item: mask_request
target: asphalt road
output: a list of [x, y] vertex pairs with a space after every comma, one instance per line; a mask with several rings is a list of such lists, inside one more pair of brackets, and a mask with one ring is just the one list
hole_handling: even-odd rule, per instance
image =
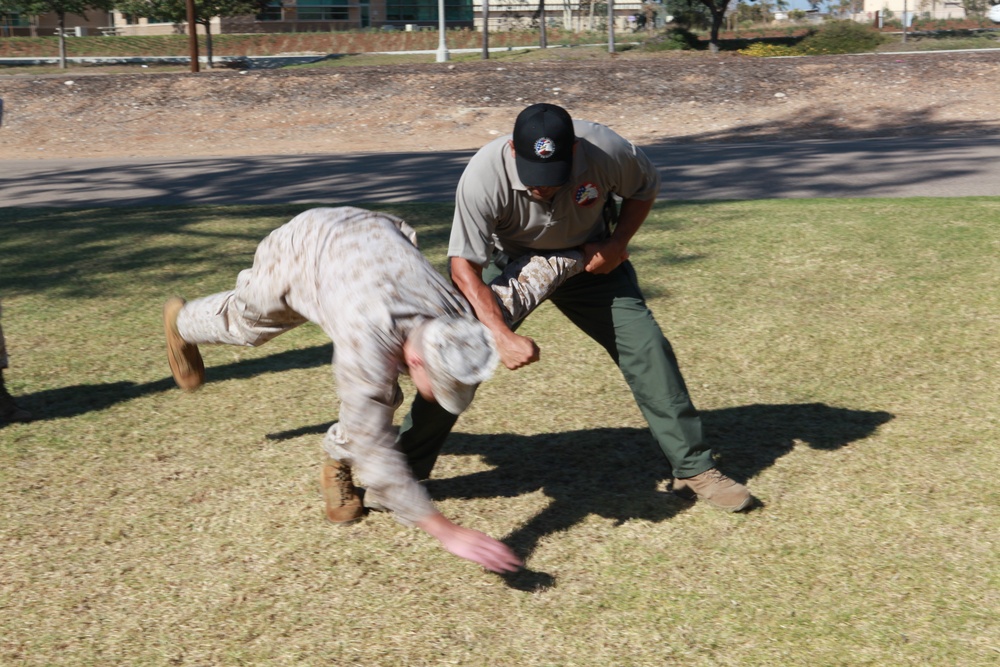
[[[0, 160], [0, 206], [100, 207], [193, 204], [420, 202], [451, 202], [459, 176], [472, 151], [453, 152], [270, 156], [225, 158], [157, 159]], [[1000, 196], [1000, 136], [977, 137], [775, 142], [739, 144], [659, 144], [642, 146], [663, 175], [662, 199], [695, 200], [788, 198]]]

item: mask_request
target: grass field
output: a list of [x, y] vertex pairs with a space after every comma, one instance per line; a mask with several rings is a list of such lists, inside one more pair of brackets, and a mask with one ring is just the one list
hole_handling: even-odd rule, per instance
[[[194, 297], [230, 287], [260, 238], [303, 206], [81, 210], [0, 209], [0, 277], [11, 365], [7, 384], [38, 420], [0, 427], [0, 665], [221, 665], [728, 666], [984, 666], [1000, 661], [1000, 507], [997, 399], [1000, 394], [1000, 198], [673, 203], [659, 204], [632, 246], [632, 256], [657, 319], [674, 344], [721, 465], [752, 488], [761, 506], [734, 516], [666, 495], [667, 469], [613, 364], [546, 304], [523, 326], [542, 348], [542, 361], [518, 372], [499, 371], [459, 422], [429, 488], [446, 515], [505, 540], [527, 558], [528, 570], [505, 580], [444, 553], [429, 536], [377, 514], [346, 530], [325, 523], [316, 483], [322, 433], [337, 416], [328, 339], [307, 325], [256, 349], [205, 347], [209, 383], [191, 396], [174, 389], [164, 355], [160, 311], [168, 295]], [[385, 206], [417, 227], [425, 253], [442, 268], [451, 212], [448, 205]]]
[[[331, 54], [327, 60], [298, 67], [340, 67], [435, 62], [440, 37], [436, 31], [401, 32], [361, 31], [339, 31], [327, 33], [221, 34], [212, 37], [213, 53], [218, 66], [223, 57], [246, 57], [297, 54]], [[491, 52], [490, 59], [502, 62], [511, 61], [561, 59], [608, 59], [606, 34], [599, 32], [574, 32], [552, 29], [547, 32], [548, 49], [537, 49], [539, 35], [532, 31], [500, 31], [490, 34], [489, 47], [509, 50]], [[183, 57], [189, 55], [188, 37], [182, 34], [160, 36], [76, 37], [65, 40], [69, 58]], [[910, 35], [905, 43], [899, 36], [888, 37], [879, 52], [925, 51], [1000, 48], [1000, 33], [988, 30], [981, 32], [955, 30]], [[59, 57], [58, 37], [41, 37], [11, 37], [0, 39], [0, 58]], [[482, 34], [468, 30], [450, 30], [446, 39], [451, 61], [481, 60]], [[800, 25], [777, 30], [769, 25], [724, 35], [721, 48], [728, 51], [746, 48], [750, 40], [792, 36], [803, 33]], [[189, 71], [189, 65], [182, 63], [143, 65], [69, 62], [72, 70], [106, 73], [122, 72]], [[616, 37], [616, 54], [628, 53], [628, 57], [663, 57], [654, 52], [646, 52], [641, 44], [650, 36], [643, 32], [622, 31]], [[57, 65], [0, 65], [0, 74], [33, 75], [61, 72]], [[202, 36], [198, 52], [203, 57], [207, 56], [205, 40]], [[583, 45], [595, 48], [559, 48]], [[428, 53], [401, 53], [421, 50]]]

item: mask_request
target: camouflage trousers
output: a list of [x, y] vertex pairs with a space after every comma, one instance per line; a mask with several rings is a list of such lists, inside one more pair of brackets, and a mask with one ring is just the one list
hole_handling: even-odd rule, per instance
[[524, 256], [507, 264], [502, 273], [488, 284], [502, 310], [506, 324], [510, 327], [515, 326], [550, 296], [569, 278], [583, 271], [584, 267], [582, 253], [578, 251], [566, 251], [558, 253], [542, 253]]

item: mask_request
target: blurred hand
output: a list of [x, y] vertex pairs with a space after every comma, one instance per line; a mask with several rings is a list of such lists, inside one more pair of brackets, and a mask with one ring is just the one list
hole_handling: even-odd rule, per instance
[[459, 557], [476, 563], [488, 570], [496, 573], [515, 572], [523, 566], [523, 562], [504, 544], [479, 531], [462, 527], [452, 522], [440, 514], [435, 514], [417, 525], [440, 541], [445, 550]]

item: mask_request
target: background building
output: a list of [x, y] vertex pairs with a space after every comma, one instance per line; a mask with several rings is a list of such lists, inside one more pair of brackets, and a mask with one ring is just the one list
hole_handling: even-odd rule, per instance
[[[233, 17], [214, 17], [211, 22], [212, 34], [247, 33], [322, 32], [371, 28], [409, 30], [438, 29], [438, 0], [275, 0], [261, 14]], [[125, 16], [120, 12], [89, 10], [86, 17], [68, 14], [65, 18], [66, 31], [69, 36], [108, 35], [153, 35], [186, 33], [186, 23], [162, 22], [154, 18]], [[607, 4], [584, 0], [549, 0], [545, 7], [546, 25], [574, 31], [605, 30], [607, 25]], [[493, 0], [488, 3], [490, 31], [537, 29], [540, 17], [538, 1]], [[6, 15], [0, 23], [0, 36], [47, 36], [57, 33], [58, 25], [55, 13], [35, 17]], [[445, 0], [445, 15], [447, 28], [471, 28], [483, 30], [482, 0]], [[643, 11], [643, 2], [615, 2], [615, 28], [623, 30], [634, 29], [638, 15]]]
[[967, 15], [962, 0], [906, 0], [904, 5], [904, 0], [864, 0], [862, 14], [854, 15], [855, 20], [876, 22], [879, 16], [884, 20], [895, 20], [902, 21], [906, 16], [906, 25], [910, 25], [913, 19], [919, 18], [936, 19], [964, 19]]

